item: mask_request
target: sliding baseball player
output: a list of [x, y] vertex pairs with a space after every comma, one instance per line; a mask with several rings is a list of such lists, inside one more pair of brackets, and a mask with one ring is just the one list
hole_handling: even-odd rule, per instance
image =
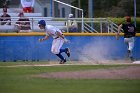
[[67, 42], [65, 43], [69, 42], [69, 39], [68, 41], [62, 33], [61, 30], [55, 27], [50, 25], [46, 25], [46, 24], [45, 20], [40, 20], [38, 23], [40, 29], [42, 29], [46, 32], [46, 36], [43, 38], [39, 39], [40, 43], [41, 42], [45, 40], [47, 40], [51, 35], [53, 38], [52, 47], [51, 48], [51, 52], [56, 55], [61, 59], [60, 64], [64, 64], [66, 62], [66, 58], [63, 57], [61, 53], [64, 52], [66, 53], [69, 58], [70, 56], [70, 49], [68, 48], [63, 49], [61, 48], [64, 42]]

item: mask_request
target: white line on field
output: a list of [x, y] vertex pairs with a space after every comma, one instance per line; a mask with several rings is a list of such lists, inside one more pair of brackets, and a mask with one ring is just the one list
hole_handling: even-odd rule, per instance
[[81, 63], [73, 64], [75, 63], [71, 64], [73, 63], [69, 64], [35, 64], [21, 65], [16, 65], [4, 66], [0, 66], [1, 67], [33, 67], [31, 66], [37, 67], [37, 66], [41, 67], [45, 67], [46, 65], [46, 67], [53, 66], [62, 66], [75, 65], [132, 65], [136, 63], [109, 63], [95, 64], [91, 64]]

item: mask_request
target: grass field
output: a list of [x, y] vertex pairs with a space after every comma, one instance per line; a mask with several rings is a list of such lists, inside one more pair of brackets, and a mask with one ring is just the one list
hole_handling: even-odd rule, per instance
[[[49, 66], [33, 66], [36, 64], [45, 64], [44, 62], [38, 63], [40, 62], [30, 62], [26, 63], [22, 62], [0, 62], [0, 93], [140, 93], [140, 79], [135, 80], [119, 79], [75, 79], [59, 79], [45, 78], [33, 77], [33, 75], [36, 75], [42, 73], [56, 72], [63, 71], [73, 71], [88, 70], [97, 69], [106, 68], [106, 69], [114, 67], [118, 67], [131, 66], [129, 65], [69, 65]], [[27, 65], [27, 64], [32, 66], [7, 67], [9, 66], [20, 65]]]

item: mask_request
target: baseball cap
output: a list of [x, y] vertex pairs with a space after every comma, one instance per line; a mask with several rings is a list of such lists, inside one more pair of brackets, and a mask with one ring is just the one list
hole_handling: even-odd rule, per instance
[[40, 20], [38, 23], [38, 25], [41, 25], [46, 26], [46, 24], [45, 20]]
[[73, 14], [69, 14], [69, 18], [72, 18], [73, 16]]

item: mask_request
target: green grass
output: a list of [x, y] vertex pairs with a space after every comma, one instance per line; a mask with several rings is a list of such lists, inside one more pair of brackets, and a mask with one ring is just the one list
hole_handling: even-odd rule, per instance
[[[79, 80], [71, 79], [54, 79], [42, 78], [32, 77], [32, 75], [36, 75], [42, 73], [54, 72], [65, 71], [72, 71], [83, 70], [92, 69], [107, 68], [105, 69], [112, 67], [124, 67], [121, 65], [116, 65], [118, 66], [112, 65], [106, 65], [108, 66], [100, 65], [79, 65], [81, 66], [76, 65], [74, 66], [62, 66], [44, 67], [0, 67], [0, 93], [140, 93], [140, 89], [139, 88], [140, 84], [140, 80], [124, 80], [126, 79], [118, 80], [110, 80], [106, 79], [102, 80], [98, 79], [77, 79]], [[4, 63], [0, 62], [0, 66], [3, 66], [24, 64], [26, 63], [18, 63], [8, 62]], [[33, 63], [31, 64], [35, 64], [37, 63]]]

